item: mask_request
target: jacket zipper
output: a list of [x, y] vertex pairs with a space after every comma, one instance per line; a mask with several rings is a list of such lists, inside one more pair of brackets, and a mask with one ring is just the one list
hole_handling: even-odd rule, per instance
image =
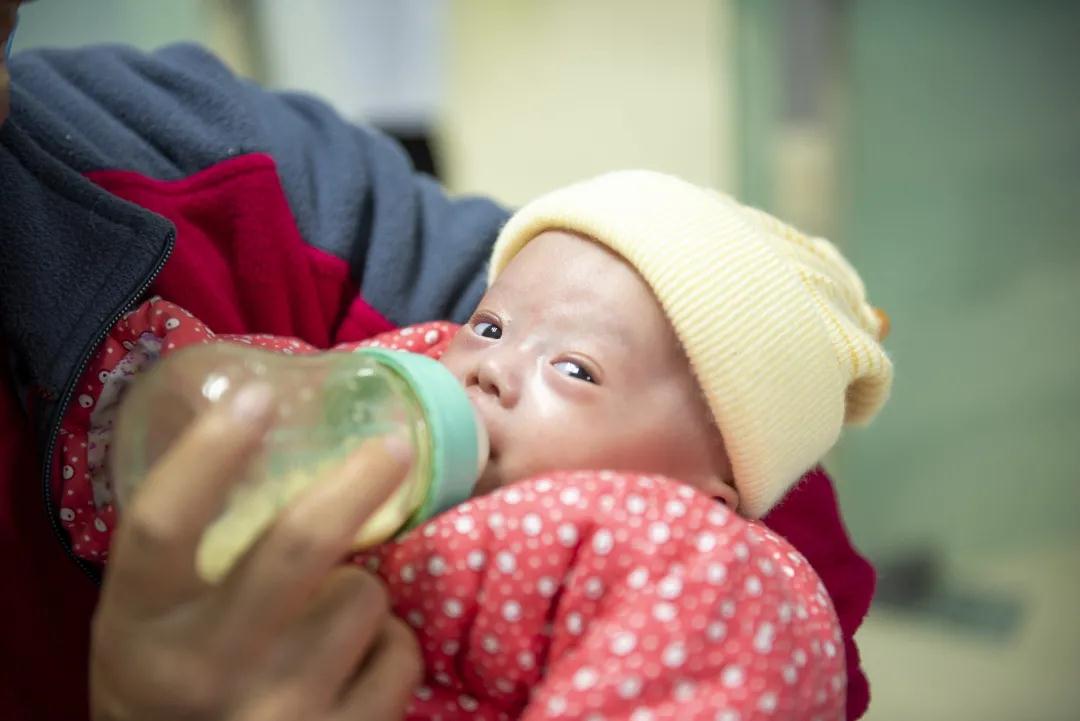
[[87, 365], [101, 343], [120, 319], [148, 289], [159, 274], [171, 255], [175, 242], [175, 230], [171, 230], [168, 234], [165, 247], [151, 272], [134, 293], [130, 295], [117, 312], [111, 317], [98, 333], [79, 363], [75, 372], [71, 377], [57, 404], [54, 417], [50, 427], [43, 464], [41, 481], [45, 510], [54, 533], [68, 557], [96, 584], [101, 584], [101, 575], [99, 571], [74, 553], [68, 534], [60, 524], [57, 510], [52, 494], [51, 476], [55, 449], [61, 423], [78, 383], [85, 371]]

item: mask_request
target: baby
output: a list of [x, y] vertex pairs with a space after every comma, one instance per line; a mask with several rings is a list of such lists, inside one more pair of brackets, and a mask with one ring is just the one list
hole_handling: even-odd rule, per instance
[[690, 484], [752, 518], [761, 516], [835, 443], [843, 422], [867, 422], [886, 400], [892, 377], [891, 364], [879, 345], [881, 317], [866, 301], [860, 278], [829, 242], [807, 237], [767, 215], [671, 177], [649, 172], [620, 172], [558, 191], [529, 204], [512, 218], [498, 240], [491, 265], [492, 285], [469, 324], [471, 332], [460, 333], [442, 358], [470, 392], [492, 438], [492, 456], [480, 490], [555, 469], [618, 469], [661, 474]]
[[[845, 421], [867, 421], [886, 400], [892, 367], [877, 341], [882, 329], [857, 276], [832, 246], [716, 194], [664, 175], [635, 171], [609, 174], [541, 197], [516, 213], [500, 235], [491, 260], [491, 287], [465, 329], [435, 323], [383, 336], [372, 343], [438, 356], [466, 387], [491, 437], [491, 456], [474, 498], [366, 558], [388, 583], [395, 610], [416, 628], [429, 678], [416, 697], [409, 718], [843, 718], [844, 679], [841, 634], [818, 578], [790, 545], [750, 519], [759, 518], [833, 445]], [[85, 531], [91, 516], [98, 532], [112, 528], [111, 506], [93, 502], [74, 441], [87, 436], [86, 478], [100, 477], [103, 420], [108, 378], [124, 363], [108, 355], [137, 356], [149, 336], [154, 354], [213, 336], [183, 311], [157, 301], [127, 317], [87, 371], [87, 400], [66, 419], [60, 480], [71, 498], [61, 512], [80, 553], [101, 560], [107, 538], [94, 546]], [[294, 340], [253, 337], [236, 340], [301, 352], [313, 350]]]
[[459, 332], [442, 359], [466, 387], [491, 438], [491, 457], [477, 490], [483, 493], [516, 480], [559, 469], [612, 469], [656, 473], [687, 482], [735, 508], [738, 500], [727, 455], [706, 402], [678, 340], [651, 290], [634, 269], [605, 247], [571, 231], [546, 230], [524, 247], [497, 279], [468, 324], [470, 332]]
[[[885, 330], [883, 316], [868, 304], [859, 277], [830, 243], [808, 237], [766, 215], [676, 179], [652, 173], [628, 172], [608, 175], [552, 193], [522, 208], [503, 230], [493, 253], [490, 288], [466, 327], [440, 356], [468, 390], [491, 436], [491, 457], [478, 489], [482, 494], [526, 478], [533, 480], [460, 507], [429, 525], [423, 539], [378, 555], [398, 609], [418, 629], [432, 681], [417, 701], [416, 717], [514, 709], [515, 692], [534, 689], [525, 716], [583, 717], [599, 709], [605, 718], [834, 718], [843, 713], [840, 675], [830, 671], [839, 639], [829, 621], [818, 627], [806, 592], [820, 600], [820, 587], [806, 581], [779, 539], [755, 536], [761, 527], [715, 513], [715, 498], [747, 519], [760, 517], [833, 445], [844, 422], [867, 422], [887, 399], [893, 367], [877, 341]], [[719, 619], [693, 615], [695, 607], [715, 602], [708, 585], [725, 577]], [[694, 666], [718, 636], [728, 643], [723, 661]], [[677, 479], [701, 492], [688, 497], [674, 494], [654, 477]], [[759, 673], [751, 683], [736, 661], [753, 652]], [[653, 696], [644, 704], [636, 678], [651, 686]], [[531, 676], [533, 659], [546, 655], [547, 668]], [[415, 335], [384, 342], [415, 348]], [[573, 549], [573, 560], [556, 557], [562, 545]], [[749, 682], [762, 689], [758, 694], [739, 695]], [[634, 675], [652, 661], [662, 671]], [[560, 521], [544, 543], [548, 518]], [[687, 639], [687, 630], [707, 640], [696, 646]], [[587, 469], [595, 473], [567, 475], [559, 469]], [[746, 633], [741, 644], [731, 632], [736, 625]], [[495, 550], [494, 565], [478, 554]], [[451, 598], [449, 610], [430, 600]]]

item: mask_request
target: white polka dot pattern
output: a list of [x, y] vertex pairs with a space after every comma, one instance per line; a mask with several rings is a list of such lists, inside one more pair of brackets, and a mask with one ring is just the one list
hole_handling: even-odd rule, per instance
[[[106, 563], [115, 517], [111, 477], [106, 463], [114, 419], [119, 400], [127, 384], [141, 371], [146, 369], [160, 358], [189, 345], [211, 342], [241, 343], [289, 354], [317, 353], [315, 346], [294, 338], [264, 334], [244, 335], [217, 335], [185, 309], [154, 296], [121, 318], [101, 343], [76, 386], [78, 393], [62, 419], [52, 475], [55, 486], [61, 489], [59, 519], [71, 538], [73, 552], [83, 559], [97, 563]], [[386, 333], [363, 342], [338, 345], [335, 349], [346, 352], [367, 346], [413, 351], [439, 358], [453, 336], [456, 325], [443, 322], [434, 322]]]
[[[672, 481], [634, 474], [566, 472], [532, 479], [454, 508], [399, 541], [374, 551], [398, 615], [425, 619], [415, 626], [427, 667], [427, 682], [412, 700], [409, 719], [715, 719], [842, 719], [844, 710], [844, 670], [838, 626], [831, 607], [818, 598], [819, 582], [807, 563], [791, 562], [792, 547], [765, 527], [742, 520], [708, 498]], [[477, 703], [471, 711], [459, 703], [462, 693]], [[445, 608], [448, 599], [465, 602], [467, 608]], [[405, 569], [420, 569], [411, 582], [404, 582]], [[438, 574], [424, 573], [437, 558]], [[458, 533], [463, 520], [473, 533]], [[784, 564], [793, 574], [774, 572]], [[803, 619], [790, 611], [803, 607]]]

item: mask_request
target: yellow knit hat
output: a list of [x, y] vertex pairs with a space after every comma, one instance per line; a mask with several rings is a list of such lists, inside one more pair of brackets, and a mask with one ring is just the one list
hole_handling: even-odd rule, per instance
[[763, 516], [837, 441], [843, 423], [867, 423], [888, 399], [893, 368], [880, 343], [883, 320], [868, 302], [860, 277], [830, 242], [803, 234], [763, 212], [739, 204], [731, 198], [664, 174], [648, 171], [618, 171], [557, 190], [530, 202], [508, 221], [494, 246], [488, 282], [492, 282], [526, 243], [547, 229], [569, 230], [594, 239], [625, 258], [650, 285], [680, 339], [726, 445], [740, 498], [739, 511], [750, 518]]

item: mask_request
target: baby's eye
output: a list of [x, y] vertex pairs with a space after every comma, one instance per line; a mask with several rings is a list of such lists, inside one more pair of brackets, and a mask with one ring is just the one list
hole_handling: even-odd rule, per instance
[[500, 339], [502, 334], [502, 330], [500, 326], [490, 321], [481, 320], [472, 323], [472, 331], [481, 337], [491, 339]]
[[553, 363], [553, 366], [556, 370], [570, 377], [590, 383], [594, 384], [598, 383], [588, 369], [574, 361], [564, 360]]

